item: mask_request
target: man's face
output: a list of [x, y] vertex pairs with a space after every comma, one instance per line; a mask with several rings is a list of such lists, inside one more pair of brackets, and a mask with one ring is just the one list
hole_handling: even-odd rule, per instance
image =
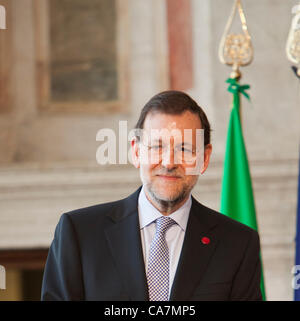
[[[196, 156], [196, 129], [201, 129], [201, 122], [197, 114], [187, 111], [179, 115], [173, 115], [160, 113], [156, 112], [147, 114], [144, 124], [143, 135], [139, 143], [135, 142], [132, 146], [136, 157], [134, 162], [135, 166], [140, 168], [140, 175], [147, 194], [159, 201], [174, 202], [182, 200], [186, 198], [198, 180], [199, 175], [188, 175], [188, 170], [195, 166], [193, 160]], [[201, 173], [203, 173], [208, 165], [211, 148], [210, 144], [206, 149], [204, 155], [204, 162]], [[158, 132], [163, 133], [164, 130], [172, 135], [156, 135]], [[180, 151], [187, 151], [185, 158]], [[142, 161], [146, 155], [148, 158], [148, 162]], [[189, 129], [190, 135], [185, 134]]]

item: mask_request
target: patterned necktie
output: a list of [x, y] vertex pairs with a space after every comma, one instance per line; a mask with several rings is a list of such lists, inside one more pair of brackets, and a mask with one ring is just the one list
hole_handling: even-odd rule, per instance
[[169, 250], [166, 242], [165, 235], [167, 229], [177, 222], [168, 217], [163, 216], [156, 220], [156, 232], [150, 246], [150, 253], [148, 262], [147, 277], [148, 286], [149, 292], [149, 301], [168, 301], [169, 289]]

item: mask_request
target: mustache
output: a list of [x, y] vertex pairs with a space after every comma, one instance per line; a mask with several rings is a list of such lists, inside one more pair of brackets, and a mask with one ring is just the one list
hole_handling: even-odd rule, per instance
[[173, 176], [182, 178], [181, 177], [183, 176], [182, 173], [181, 173], [176, 169], [159, 169], [158, 171], [154, 173], [154, 175], [159, 176], [159, 175], [162, 176]]

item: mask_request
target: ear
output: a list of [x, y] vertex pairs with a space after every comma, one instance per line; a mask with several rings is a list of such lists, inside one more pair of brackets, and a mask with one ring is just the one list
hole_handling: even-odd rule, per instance
[[131, 141], [131, 152], [133, 165], [137, 168], [140, 168], [140, 156], [139, 143], [136, 137], [134, 137]]
[[207, 144], [205, 147], [204, 154], [204, 160], [203, 167], [201, 171], [201, 174], [203, 174], [206, 170], [209, 164], [210, 158], [212, 151], [212, 146], [211, 144]]

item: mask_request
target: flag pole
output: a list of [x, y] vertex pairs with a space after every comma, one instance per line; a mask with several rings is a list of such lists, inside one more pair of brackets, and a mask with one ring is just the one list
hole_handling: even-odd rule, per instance
[[[290, 29], [286, 45], [286, 54], [289, 61], [293, 64], [291, 67], [297, 78], [300, 79], [300, 50], [299, 52], [300, 44], [300, 1], [299, 4], [293, 7], [292, 14], [296, 14], [295, 15], [292, 20]], [[295, 254], [295, 266], [300, 264], [300, 145], [299, 147], [299, 165], [298, 188], [296, 216]], [[294, 286], [294, 301], [300, 301], [300, 290], [298, 286]]]
[[[241, 2], [241, 0], [235, 0], [228, 20], [224, 30], [223, 36], [222, 36], [219, 48], [219, 58], [222, 63], [233, 67], [230, 76], [231, 79], [235, 79], [237, 84], [240, 80], [242, 75], [240, 71], [240, 67], [249, 65], [252, 62], [254, 53], [250, 34], [249, 33], [245, 15]], [[235, 16], [239, 16], [240, 23], [241, 27], [241, 32], [236, 34], [237, 33], [231, 33], [231, 30]], [[239, 111], [240, 119], [242, 124], [242, 109], [240, 103]]]
[[[235, 0], [232, 10], [219, 46], [219, 58], [222, 63], [231, 66], [232, 70], [230, 76], [226, 81], [229, 85], [227, 89], [233, 96], [232, 108], [230, 114], [224, 162], [224, 171], [222, 183], [221, 200], [221, 207], [220, 212], [258, 231], [256, 217], [255, 205], [247, 154], [241, 124], [241, 95], [250, 100], [247, 90], [251, 87], [248, 85], [242, 85], [238, 82], [241, 78], [240, 67], [248, 65], [252, 62], [254, 52], [244, 12], [242, 7], [241, 0]], [[240, 34], [231, 32], [234, 18], [238, 15], [240, 20], [241, 30]], [[263, 268], [261, 254], [259, 254], [261, 265], [261, 277], [260, 286], [263, 300], [266, 300], [264, 285]]]
[[296, 65], [291, 67], [297, 77], [300, 78], [300, 50], [299, 52], [300, 41], [300, 1], [299, 4], [293, 7], [292, 12], [295, 15], [292, 20], [290, 29], [286, 45], [286, 54], [289, 61]]

